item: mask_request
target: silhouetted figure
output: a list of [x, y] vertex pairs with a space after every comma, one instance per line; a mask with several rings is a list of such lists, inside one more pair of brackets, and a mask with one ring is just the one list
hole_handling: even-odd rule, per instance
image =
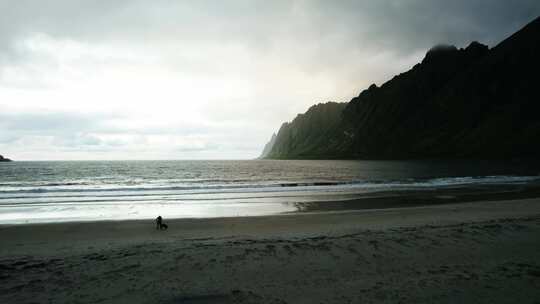
[[157, 230], [161, 230], [162, 224], [162, 217], [160, 216], [159, 215], [156, 219], [156, 228]]
[[159, 215], [156, 219], [156, 229], [161, 230], [166, 230], [168, 229], [168, 225], [164, 224], [163, 221], [162, 217], [160, 216]]

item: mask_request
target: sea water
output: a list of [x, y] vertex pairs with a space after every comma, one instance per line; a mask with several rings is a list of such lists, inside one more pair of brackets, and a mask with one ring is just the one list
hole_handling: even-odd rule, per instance
[[268, 215], [297, 211], [299, 203], [344, 201], [380, 193], [390, 195], [394, 192], [419, 191], [453, 187], [471, 187], [481, 185], [521, 184], [540, 181], [538, 166], [527, 163], [479, 161], [377, 161], [291, 160], [199, 161], [45, 161], [0, 163], [0, 224], [77, 221], [140, 219], [151, 219], [161, 215], [166, 218], [185, 218]]

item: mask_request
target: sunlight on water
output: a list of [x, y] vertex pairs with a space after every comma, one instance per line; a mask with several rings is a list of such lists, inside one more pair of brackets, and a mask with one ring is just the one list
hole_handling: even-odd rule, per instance
[[0, 165], [0, 223], [25, 223], [92, 220], [149, 219], [161, 215], [171, 218], [249, 216], [276, 214], [298, 210], [297, 203], [344, 201], [378, 193], [391, 193], [397, 191], [418, 191], [452, 187], [469, 187], [477, 185], [495, 185], [534, 182], [540, 178], [534, 166], [485, 162], [401, 161], [264, 161], [127, 161], [105, 162], [16, 162]]

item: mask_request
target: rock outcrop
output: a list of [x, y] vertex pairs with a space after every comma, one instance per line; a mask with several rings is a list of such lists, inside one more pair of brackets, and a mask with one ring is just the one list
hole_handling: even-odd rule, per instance
[[0, 162], [9, 162], [12, 161], [8, 158], [4, 158], [1, 154], [0, 157]]

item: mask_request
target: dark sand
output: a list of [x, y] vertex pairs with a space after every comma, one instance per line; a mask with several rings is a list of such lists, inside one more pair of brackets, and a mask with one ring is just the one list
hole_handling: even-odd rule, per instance
[[152, 221], [130, 221], [0, 226], [0, 303], [381, 303], [540, 303], [540, 198], [508, 201], [485, 201], [417, 207], [374, 210], [306, 213], [278, 216], [239, 218], [168, 220], [169, 231], [156, 231]]

